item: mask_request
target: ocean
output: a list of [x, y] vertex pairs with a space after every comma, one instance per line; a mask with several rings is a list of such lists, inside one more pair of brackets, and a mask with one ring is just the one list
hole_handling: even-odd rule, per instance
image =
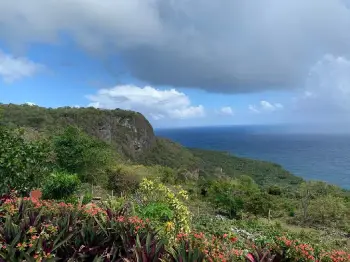
[[215, 150], [226, 151], [239, 156], [278, 163], [295, 175], [302, 177], [307, 180], [319, 180], [328, 182], [345, 188], [350, 189], [350, 134], [329, 134], [295, 133], [285, 132], [281, 129], [265, 126], [238, 126], [234, 127], [211, 127], [168, 129], [156, 129], [156, 135], [163, 137], [168, 138], [181, 144], [187, 147]]

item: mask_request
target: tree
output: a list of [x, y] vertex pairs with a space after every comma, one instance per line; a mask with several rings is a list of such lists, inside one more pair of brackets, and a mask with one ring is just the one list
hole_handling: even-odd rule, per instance
[[301, 201], [301, 205], [303, 213], [303, 222], [306, 223], [308, 219], [308, 213], [311, 196], [310, 185], [309, 183], [302, 183], [299, 190], [300, 190]]
[[0, 192], [5, 193], [9, 190], [16, 189], [22, 194], [26, 194], [34, 188], [39, 187], [46, 176], [50, 173], [52, 166], [50, 148], [46, 141], [39, 141], [35, 142], [27, 141], [23, 138], [23, 132], [20, 130], [11, 130], [0, 126]]
[[74, 174], [75, 173], [79, 174], [82, 181], [89, 182], [93, 182], [97, 180], [97, 175], [101, 173], [101, 170], [108, 164], [111, 159], [111, 152], [105, 143], [89, 136], [76, 127], [71, 126], [67, 128], [60, 134], [54, 137], [53, 142], [54, 151], [56, 155], [58, 167], [66, 172]]
[[338, 187], [331, 185], [318, 181], [309, 181], [301, 184], [299, 188], [299, 194], [303, 215], [303, 223], [320, 223], [324, 224], [326, 221], [328, 216], [333, 212], [333, 218], [335, 219], [337, 216], [334, 210], [335, 207], [339, 212], [343, 210], [343, 204], [336, 202], [339, 200], [342, 193]]
[[255, 215], [259, 215], [266, 216], [268, 215], [269, 211], [272, 207], [272, 199], [270, 195], [264, 192], [259, 192], [259, 191], [250, 195], [245, 199], [244, 204], [244, 209], [249, 212]]
[[319, 224], [327, 226], [340, 226], [347, 222], [346, 216], [347, 208], [342, 198], [329, 195], [325, 195], [327, 196], [322, 196], [312, 200], [309, 207], [309, 216], [308, 216], [310, 223], [315, 224]]
[[236, 218], [239, 212], [243, 210], [244, 204], [243, 198], [245, 194], [237, 187], [236, 181], [230, 180], [220, 180], [222, 181], [217, 181], [213, 183], [209, 190], [209, 193], [211, 202], [215, 204], [217, 208], [222, 209], [227, 212], [230, 218]]

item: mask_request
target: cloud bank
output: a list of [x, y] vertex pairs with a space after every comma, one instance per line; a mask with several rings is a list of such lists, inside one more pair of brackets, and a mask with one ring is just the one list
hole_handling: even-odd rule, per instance
[[29, 77], [33, 75], [39, 71], [44, 68], [44, 66], [36, 63], [25, 58], [21, 57], [15, 57], [9, 54], [4, 53], [0, 49], [0, 76], [3, 80], [4, 82], [9, 83], [18, 80], [22, 78]]
[[201, 105], [196, 106], [192, 105], [190, 99], [183, 93], [179, 92], [174, 89], [166, 90], [159, 90], [149, 86], [141, 87], [130, 85], [122, 85], [107, 89], [101, 89], [96, 93], [98, 94], [86, 96], [92, 102], [88, 105], [99, 108], [112, 109], [118, 108], [137, 111], [154, 120], [166, 119], [185, 119], [196, 118], [205, 116], [205, 111], [203, 106]]
[[43, 42], [50, 43], [59, 42], [60, 35], [70, 35], [83, 49], [95, 54], [121, 58], [126, 68], [134, 77], [146, 81], [152, 86], [162, 85], [200, 88], [213, 92], [254, 92], [269, 89], [283, 89], [294, 88], [303, 82], [310, 67], [326, 53], [347, 58], [350, 54], [350, 12], [347, 0], [294, 0], [230, 0], [191, 0], [106, 0], [102, 1], [88, 0], [36, 0], [34, 4], [28, 0], [0, 1], [0, 40], [6, 40], [10, 45], [14, 45]]

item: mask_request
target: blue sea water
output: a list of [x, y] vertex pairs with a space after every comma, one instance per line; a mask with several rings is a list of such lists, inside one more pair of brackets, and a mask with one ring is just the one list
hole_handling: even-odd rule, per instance
[[235, 127], [221, 127], [169, 129], [160, 129], [155, 131], [158, 136], [165, 137], [177, 142], [187, 147], [226, 151], [235, 155], [274, 162], [280, 164], [295, 175], [302, 177], [307, 180], [318, 180], [325, 181], [350, 189], [350, 134], [335, 134], [289, 133], [272, 127], [248, 126], [239, 126]]

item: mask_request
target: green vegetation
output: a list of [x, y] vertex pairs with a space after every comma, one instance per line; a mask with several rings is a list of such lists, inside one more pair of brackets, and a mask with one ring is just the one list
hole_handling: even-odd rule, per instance
[[[227, 220], [204, 217], [196, 217], [191, 230], [187, 223], [190, 218], [188, 210], [170, 189], [160, 184], [145, 180], [140, 189], [139, 196], [143, 199], [155, 201], [164, 199], [169, 200], [169, 204], [162, 202], [146, 204], [141, 212], [136, 211], [136, 214], [146, 216], [145, 220], [134, 215], [135, 210], [123, 204], [117, 206], [108, 201], [100, 206], [95, 204], [75, 205], [59, 202], [17, 197], [13, 194], [3, 196], [0, 200], [0, 261], [34, 261], [132, 261], [136, 262], [163, 261], [170, 262], [181, 261], [196, 262], [213, 261], [217, 262], [228, 261], [246, 262], [251, 261], [267, 261], [282, 262], [295, 261], [316, 262], [334, 262], [349, 261], [350, 254], [343, 250], [330, 249], [328, 242], [321, 245], [310, 244], [308, 240], [312, 239], [311, 234], [286, 232], [277, 224], [265, 224], [261, 222], [245, 220]], [[154, 211], [165, 206], [162, 212], [163, 216], [157, 215]], [[154, 225], [161, 225], [166, 219], [170, 219], [163, 228]], [[126, 203], [115, 198], [115, 202]], [[186, 225], [183, 229], [176, 225]], [[176, 219], [178, 224], [170, 221]], [[148, 220], [150, 215], [153, 220]]]
[[23, 131], [19, 130], [10, 131], [0, 126], [0, 174], [1, 182], [0, 193], [4, 193], [10, 189], [16, 188], [18, 190], [23, 193], [27, 193], [32, 189], [39, 186], [41, 181], [47, 176], [52, 168], [50, 151], [48, 149], [46, 141], [31, 142], [27, 141], [23, 138]]
[[154, 140], [154, 136], [152, 127], [148, 121], [139, 113], [117, 109], [113, 110], [100, 110], [92, 107], [86, 108], [76, 108], [64, 107], [56, 109], [25, 105], [13, 105], [15, 104], [4, 105], [0, 104], [0, 112], [2, 109], [1, 123], [10, 128], [26, 127], [31, 133], [35, 132], [39, 136], [45, 135], [49, 136], [65, 129], [70, 126], [77, 127], [88, 135], [102, 140], [110, 144], [114, 151], [133, 159], [150, 147]]
[[81, 183], [77, 175], [70, 174], [62, 172], [57, 172], [51, 174], [42, 185], [43, 197], [46, 199], [64, 200], [72, 196], [77, 192], [79, 188]]
[[111, 149], [107, 146], [105, 142], [101, 141], [89, 136], [76, 127], [70, 126], [63, 131], [54, 136], [53, 141], [53, 152], [56, 157], [57, 168], [66, 171], [66, 172], [80, 174], [80, 177], [83, 182], [96, 182], [103, 174], [103, 168], [109, 165], [112, 161], [113, 153]]
[[[50, 258], [48, 252], [58, 257], [75, 258], [79, 261], [91, 261], [100, 255], [99, 261], [117, 261], [102, 255], [123, 257], [133, 261], [142, 254], [142, 259], [136, 261], [152, 261], [161, 257], [167, 261], [212, 261], [244, 261], [248, 254], [256, 258], [265, 255], [278, 261], [323, 261], [349, 261], [345, 260], [325, 260], [328, 255], [338, 256], [334, 250], [342, 249], [348, 252], [350, 247], [350, 192], [326, 183], [314, 181], [306, 182], [294, 176], [276, 164], [236, 157], [223, 152], [219, 152], [185, 148], [168, 140], [154, 137], [152, 129], [146, 120], [142, 120], [143, 126], [133, 117], [142, 118], [140, 114], [118, 110], [111, 111], [92, 109], [46, 109], [28, 106], [2, 105], [3, 111], [0, 129], [0, 193], [5, 194], [0, 203], [0, 245], [12, 247], [4, 250], [0, 246], [0, 261], [39, 261], [25, 256], [30, 255]], [[26, 226], [41, 233], [44, 223], [53, 226], [52, 232], [46, 232], [49, 239], [31, 243], [28, 236], [18, 231], [20, 217], [29, 216]], [[118, 122], [110, 131], [110, 141], [95, 129], [94, 122], [103, 126]], [[33, 189], [42, 190], [44, 201], [26, 198]], [[7, 195], [12, 190], [16, 190], [19, 198], [15, 198]], [[150, 246], [156, 245], [161, 251], [152, 254]], [[43, 245], [46, 240], [51, 247], [44, 252]], [[24, 248], [22, 243], [35, 245], [33, 249]], [[93, 197], [101, 197], [96, 203], [90, 203]], [[53, 230], [56, 226], [62, 229], [59, 234]], [[67, 202], [58, 204], [52, 200], [59, 200]], [[314, 249], [301, 252], [302, 247]], [[122, 118], [129, 119], [121, 125]], [[142, 260], [149, 255], [152, 260]], [[78, 120], [74, 122], [73, 111]], [[113, 129], [120, 126], [118, 133]], [[69, 120], [63, 120], [66, 113]], [[79, 251], [81, 246], [89, 247]], [[62, 246], [55, 246], [62, 242]]]
[[199, 165], [199, 158], [196, 158], [189, 150], [182, 146], [174, 142], [167, 139], [161, 138], [157, 138], [155, 143], [149, 152], [146, 152], [143, 157], [138, 160], [147, 165], [152, 165], [156, 164], [158, 165], [170, 167], [176, 169], [180, 169], [195, 170]]
[[224, 152], [195, 149], [191, 149], [190, 151], [193, 155], [201, 160], [201, 168], [210, 175], [215, 174], [221, 175], [223, 174], [230, 177], [238, 177], [242, 175], [248, 175], [252, 177], [257, 184], [264, 186], [274, 184], [286, 186], [301, 184], [302, 179], [293, 175], [277, 164], [249, 159], [236, 157]]

